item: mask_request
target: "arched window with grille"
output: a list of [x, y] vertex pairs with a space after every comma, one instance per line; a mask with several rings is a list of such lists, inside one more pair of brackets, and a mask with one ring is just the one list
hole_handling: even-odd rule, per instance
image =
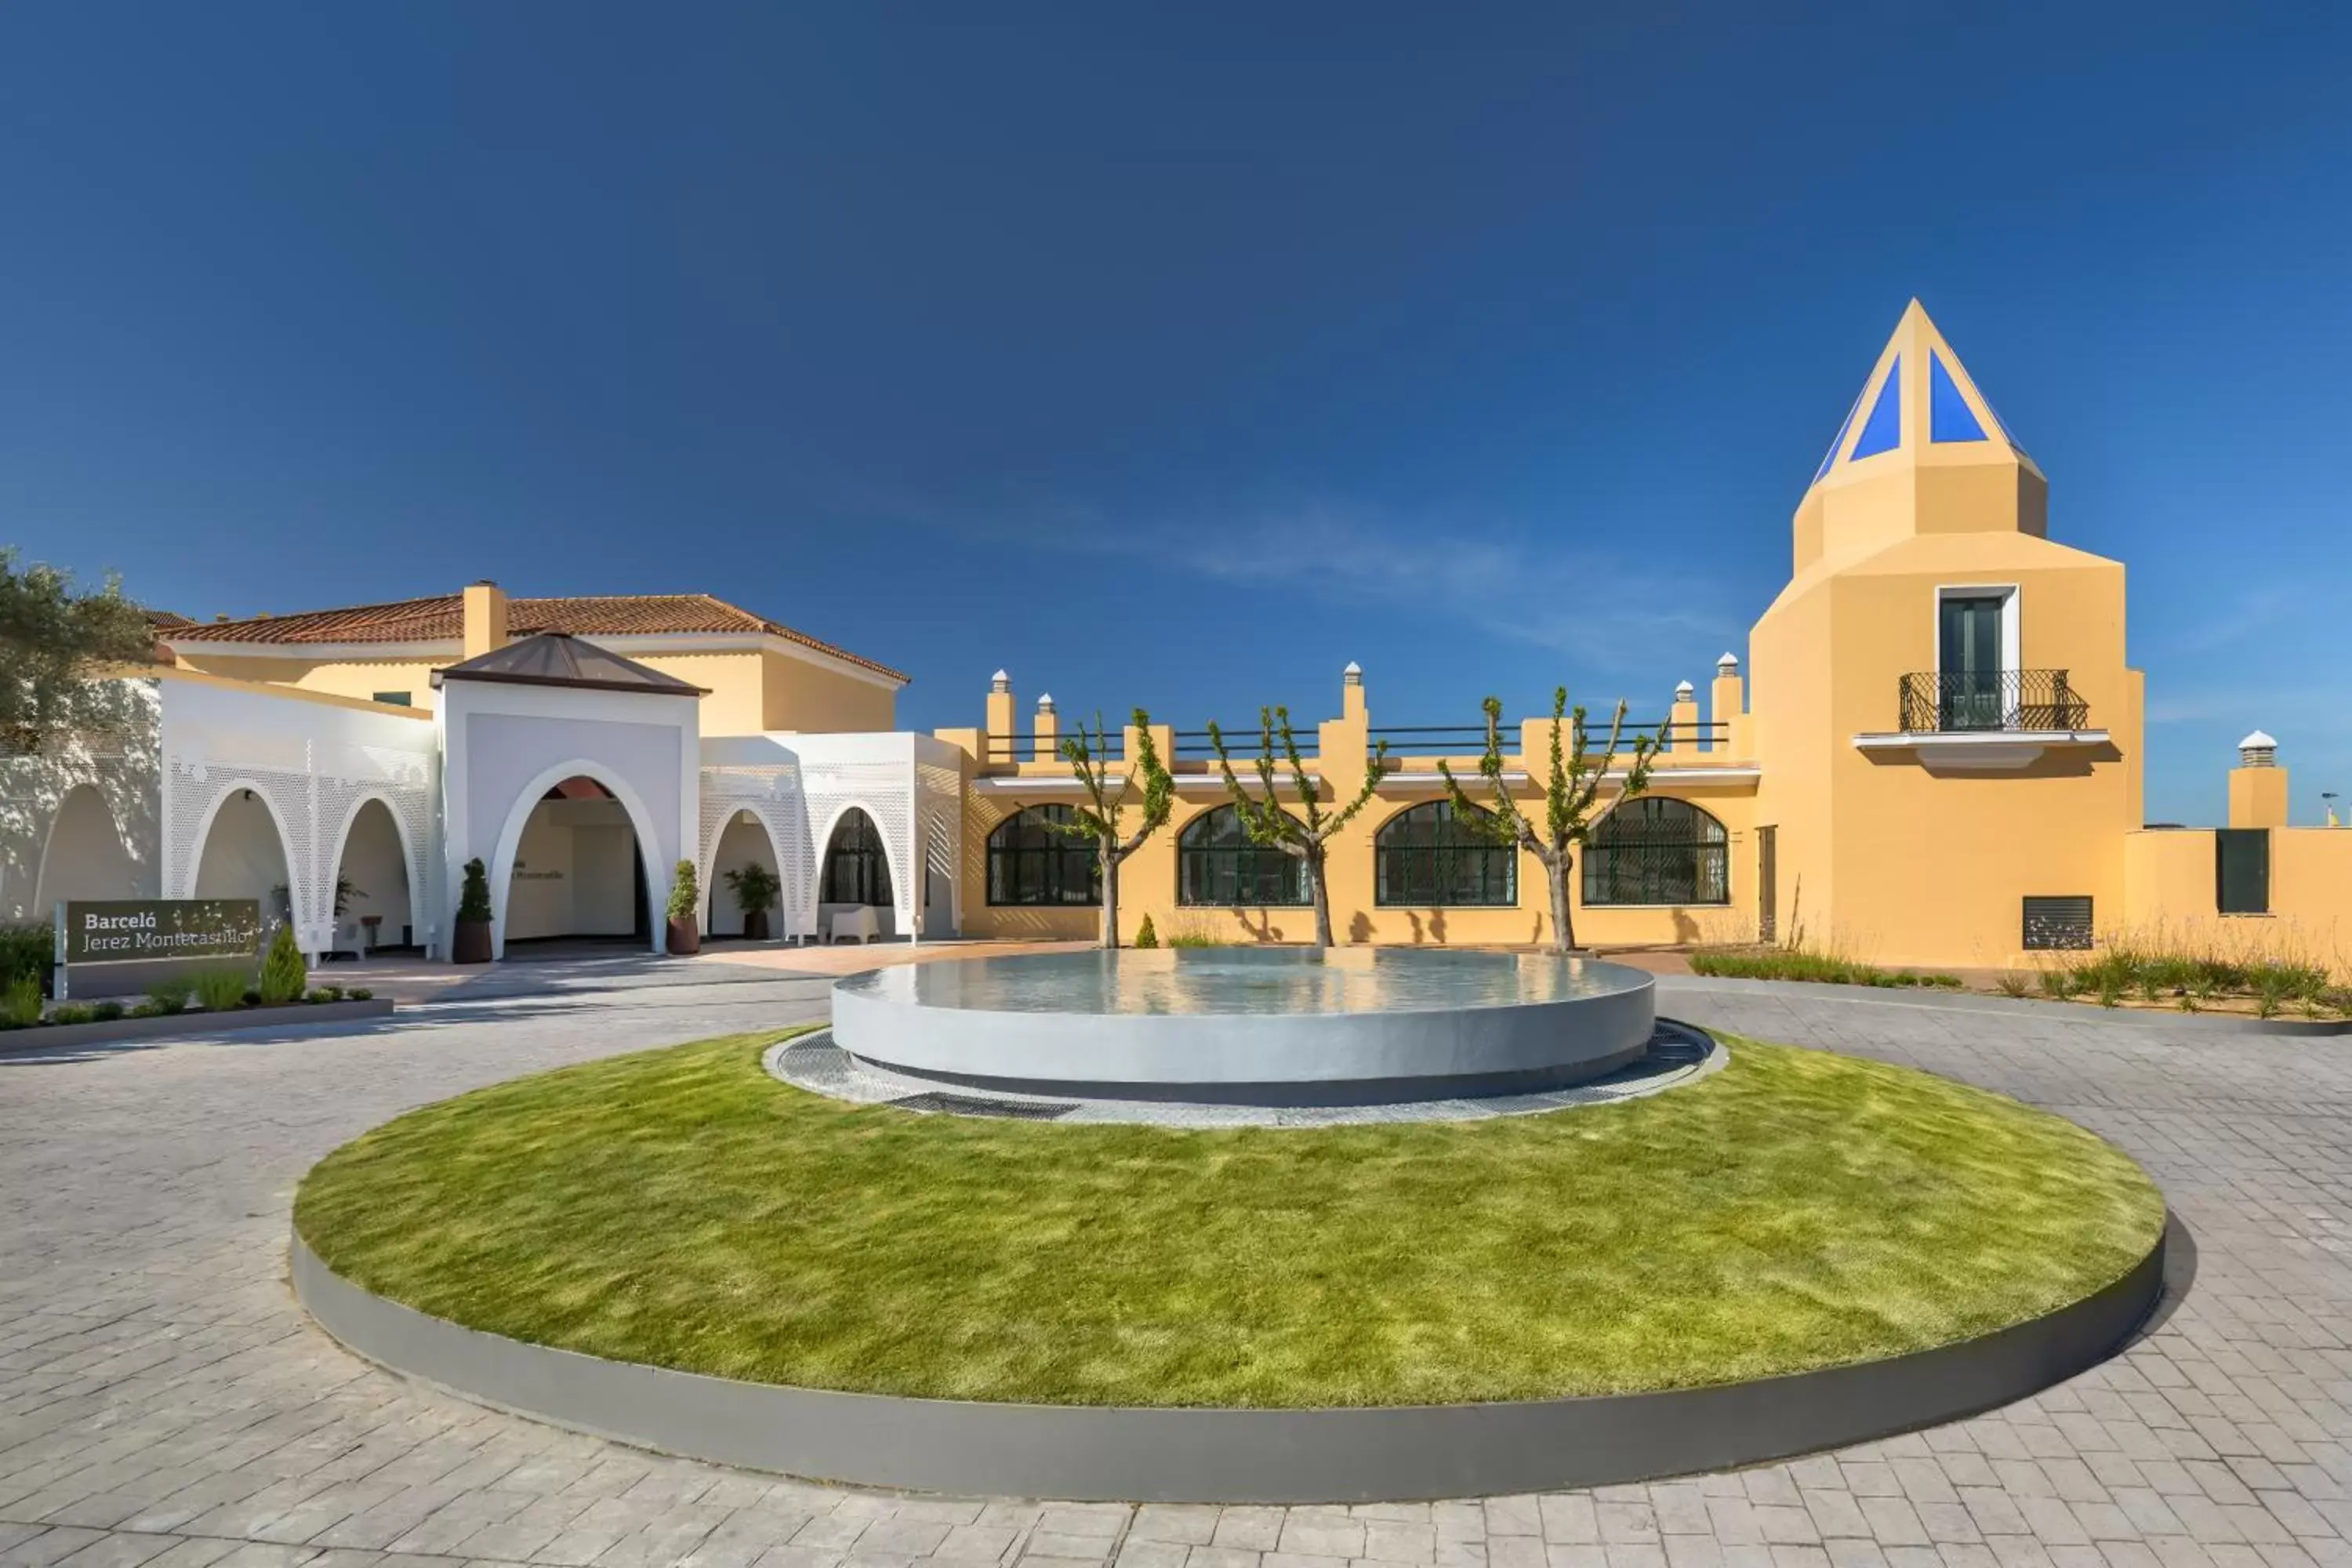
[[1583, 856], [1583, 902], [1589, 906], [1722, 905], [1729, 903], [1727, 834], [1720, 821], [1689, 802], [1666, 797], [1641, 796], [1616, 805], [1593, 829]]
[[845, 814], [835, 828], [826, 849], [820, 883], [822, 902], [890, 907], [894, 902], [888, 862], [878, 830], [865, 810], [853, 807]]
[[1441, 800], [1417, 805], [1397, 814], [1381, 826], [1375, 839], [1376, 905], [1420, 907], [1511, 907], [1517, 905], [1517, 846], [1482, 837], [1458, 816], [1451, 801]]
[[1253, 843], [1236, 809], [1228, 804], [1203, 814], [1188, 824], [1178, 837], [1179, 904], [1188, 906], [1227, 907], [1304, 907], [1312, 902], [1306, 862], [1275, 847]]
[[1091, 840], [1069, 836], [1054, 826], [1073, 821], [1072, 808], [1063, 804], [1025, 807], [998, 825], [989, 835], [986, 845], [988, 904], [1000, 906], [1100, 907], [1101, 881], [1098, 849]]

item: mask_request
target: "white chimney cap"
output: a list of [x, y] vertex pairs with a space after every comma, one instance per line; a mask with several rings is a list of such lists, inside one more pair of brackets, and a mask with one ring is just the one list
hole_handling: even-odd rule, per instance
[[1037, 701], [1037, 708], [1043, 711], [1052, 711], [1055, 707], [1055, 701], [1050, 694], [1041, 694]]
[[993, 683], [1008, 683], [1010, 679], [1008, 673], [1004, 668], [1000, 668], [993, 673], [992, 679]]
[[2276, 749], [2279, 743], [2273, 737], [2258, 729], [2248, 735], [2238, 743], [2241, 750], [2258, 749]]
[[1353, 676], [1360, 676], [1362, 672], [1360, 665], [1357, 661], [1350, 660], [1343, 669], [1343, 674]]
[[1717, 668], [1721, 672], [1729, 672], [1737, 669], [1740, 662], [1733, 652], [1727, 651], [1717, 660]]
[[1695, 689], [1692, 683], [1685, 679], [1678, 683], [1675, 689], [1675, 694], [1678, 699], [1687, 699], [1693, 696]]

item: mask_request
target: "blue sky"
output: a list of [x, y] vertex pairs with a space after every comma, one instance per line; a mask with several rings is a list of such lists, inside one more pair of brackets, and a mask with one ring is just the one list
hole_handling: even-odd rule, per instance
[[1379, 722], [1465, 723], [1486, 691], [1534, 711], [1552, 685], [1653, 710], [1743, 637], [1787, 574], [1789, 513], [1906, 300], [1918, 294], [2053, 482], [2053, 536], [2130, 563], [2133, 658], [2148, 671], [2150, 817], [2214, 820], [2234, 740], [2258, 723], [2281, 737], [2304, 821], [2325, 788], [2352, 792], [2352, 704], [2342, 625], [2352, 551], [2347, 256], [2352, 256], [2352, 24], [2341, 7], [1853, 5], [1766, 22], [1757, 6], [1173, 6], [8, 5], [0, 16], [0, 539], [194, 616], [436, 593], [488, 575], [519, 594], [706, 589], [910, 670], [906, 723], [973, 723], [996, 666], [1071, 713], [1145, 704], [1176, 723], [1336, 708], [1339, 666], [1362, 661]]

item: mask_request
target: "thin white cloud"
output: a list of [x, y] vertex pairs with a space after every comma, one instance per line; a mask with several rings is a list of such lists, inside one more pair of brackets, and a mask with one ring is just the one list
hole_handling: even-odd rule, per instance
[[856, 510], [953, 532], [992, 538], [1050, 538], [1055, 550], [1145, 560], [1157, 568], [1237, 584], [1287, 584], [1321, 604], [1406, 612], [1570, 657], [1600, 670], [1654, 673], [1663, 644], [1738, 638], [1753, 613], [1738, 607], [1727, 585], [1693, 573], [1689, 563], [1618, 546], [1528, 542], [1521, 531], [1444, 518], [1402, 520], [1356, 508], [1317, 504], [1143, 520], [1064, 500], [1033, 503], [987, 517], [872, 489], [859, 489], [849, 502]]

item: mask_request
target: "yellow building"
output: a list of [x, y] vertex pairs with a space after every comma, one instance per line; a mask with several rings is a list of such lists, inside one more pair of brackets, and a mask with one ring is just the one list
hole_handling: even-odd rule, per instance
[[[1051, 829], [1080, 796], [1050, 697], [1022, 711], [1009, 676], [995, 674], [975, 725], [919, 737], [892, 731], [899, 672], [703, 594], [514, 600], [484, 583], [431, 599], [214, 623], [158, 622], [170, 658], [154, 762], [114, 783], [25, 764], [23, 829], [0, 847], [0, 916], [72, 883], [50, 847], [96, 844], [111, 837], [152, 846], [142, 888], [278, 889], [312, 947], [350, 942], [345, 882], [402, 885], [371, 928], [435, 947], [467, 857], [489, 860], [501, 938], [646, 932], [677, 859], [698, 868], [710, 930], [742, 931], [724, 875], [762, 862], [782, 874], [778, 932], [1087, 939], [1100, 918], [1091, 849]], [[2292, 941], [2340, 964], [2336, 924], [2352, 907], [2352, 831], [2288, 826], [2287, 775], [2267, 734], [2247, 736], [2222, 829], [2152, 828], [2142, 822], [2143, 680], [2126, 663], [2125, 567], [2050, 539], [2048, 483], [1916, 301], [1882, 351], [1793, 514], [1791, 576], [1750, 631], [1748, 665], [1725, 653], [1704, 697], [1686, 680], [1628, 732], [1667, 736], [1646, 794], [1626, 804], [1611, 780], [1570, 886], [1577, 939], [1598, 945], [1796, 941], [1893, 964], [2006, 967], [2125, 930], [2213, 926]], [[1349, 664], [1332, 716], [1300, 727], [1305, 764], [1327, 806], [1352, 799], [1385, 744], [1371, 799], [1328, 847], [1332, 931], [1340, 942], [1517, 945], [1554, 940], [1546, 876], [1534, 858], [1463, 832], [1436, 771], [1445, 758], [1478, 797], [1483, 729], [1380, 723], [1365, 674]], [[1314, 932], [1302, 865], [1243, 832], [1204, 731], [1170, 725], [1153, 737], [1176, 778], [1173, 819], [1120, 868], [1120, 930], [1301, 942]], [[1550, 720], [1503, 725], [1505, 785], [1539, 820]], [[135, 875], [91, 851], [109, 888]], [[1256, 727], [1232, 737], [1245, 778]], [[121, 819], [138, 800], [152, 820], [134, 832]], [[375, 847], [354, 861], [355, 822]], [[1123, 769], [1139, 738], [1113, 741]]]

